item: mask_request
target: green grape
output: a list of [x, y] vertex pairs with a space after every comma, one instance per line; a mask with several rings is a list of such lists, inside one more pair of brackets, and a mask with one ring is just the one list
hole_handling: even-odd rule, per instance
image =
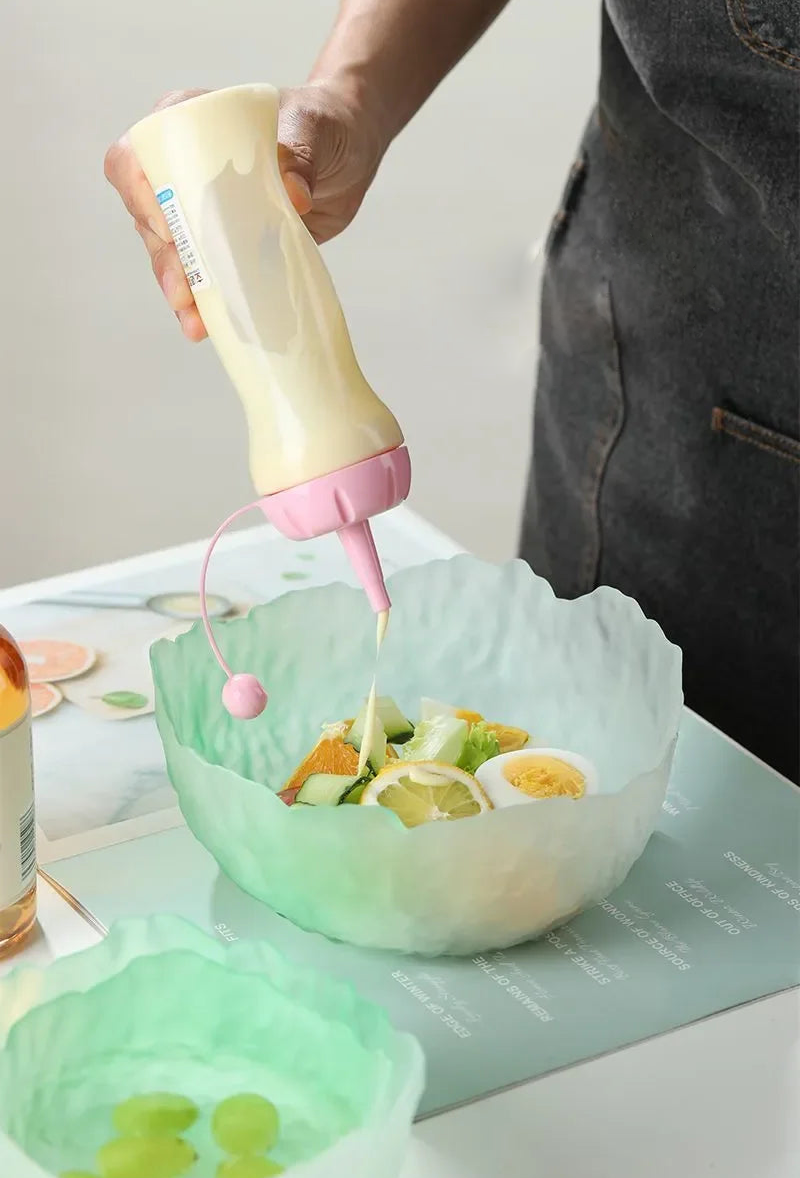
[[195, 1124], [199, 1114], [197, 1107], [190, 1099], [178, 1095], [158, 1092], [133, 1097], [117, 1105], [113, 1112], [113, 1126], [122, 1137], [137, 1136], [178, 1136]]
[[279, 1117], [276, 1107], [268, 1100], [256, 1094], [241, 1094], [222, 1101], [215, 1109], [212, 1121], [212, 1130], [219, 1147], [228, 1153], [239, 1156], [265, 1153], [272, 1149], [277, 1140], [279, 1132]]
[[78, 1171], [72, 1170], [70, 1171], [62, 1172], [59, 1178], [96, 1178], [96, 1176], [86, 1171]]
[[97, 1156], [97, 1164], [102, 1178], [170, 1178], [177, 1178], [188, 1170], [196, 1160], [197, 1156], [191, 1145], [181, 1139], [173, 1137], [131, 1137], [114, 1139], [101, 1148]]
[[284, 1173], [284, 1167], [266, 1157], [255, 1157], [251, 1156], [227, 1160], [221, 1163], [217, 1171], [217, 1178], [273, 1178]]

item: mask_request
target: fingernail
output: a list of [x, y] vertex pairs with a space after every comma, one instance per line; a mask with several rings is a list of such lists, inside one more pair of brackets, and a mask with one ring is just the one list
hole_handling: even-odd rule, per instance
[[176, 312], [179, 321], [184, 334], [191, 342], [198, 342], [205, 337], [206, 333], [198, 312], [195, 307], [192, 307]]
[[290, 181], [296, 192], [298, 198], [310, 208], [312, 203], [312, 195], [309, 183], [303, 176], [296, 172], [288, 171], [286, 175], [285, 179]]
[[183, 333], [187, 338], [191, 339], [191, 326], [192, 318], [188, 309], [180, 310], [175, 313]]

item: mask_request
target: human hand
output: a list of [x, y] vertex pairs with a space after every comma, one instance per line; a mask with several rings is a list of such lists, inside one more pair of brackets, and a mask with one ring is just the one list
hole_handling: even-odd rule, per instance
[[[318, 81], [300, 87], [281, 91], [279, 125], [279, 164], [289, 198], [318, 244], [340, 233], [352, 221], [373, 179], [388, 144], [379, 127], [347, 92], [330, 81]], [[105, 159], [105, 176], [120, 194], [149, 253], [154, 274], [186, 337], [196, 343], [207, 335], [161, 209], [125, 135], [108, 150]], [[156, 111], [206, 92], [202, 90], [172, 91], [157, 102]]]

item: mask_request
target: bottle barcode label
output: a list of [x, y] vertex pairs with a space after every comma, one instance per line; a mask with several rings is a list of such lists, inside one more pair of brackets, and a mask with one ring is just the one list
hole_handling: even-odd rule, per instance
[[204, 289], [211, 285], [211, 281], [190, 231], [182, 208], [176, 193], [172, 187], [166, 186], [155, 192], [170, 231], [189, 284], [193, 291]]
[[20, 899], [28, 890], [33, 882], [36, 868], [35, 819], [33, 785], [31, 716], [29, 710], [26, 715], [9, 729], [0, 732], [0, 912]]
[[20, 820], [20, 857], [22, 886], [26, 888], [32, 882], [36, 872], [36, 842], [35, 819], [35, 808], [33, 803]]

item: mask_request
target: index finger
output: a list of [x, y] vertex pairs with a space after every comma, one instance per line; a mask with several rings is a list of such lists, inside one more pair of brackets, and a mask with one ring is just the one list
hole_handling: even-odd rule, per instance
[[185, 335], [194, 342], [203, 338], [206, 333], [194, 304], [193, 296], [181, 265], [167, 224], [156, 197], [139, 163], [128, 137], [125, 136], [110, 148], [105, 157], [105, 174], [122, 198], [149, 253], [155, 276], [169, 304], [178, 317]]
[[140, 165], [131, 144], [127, 133], [109, 149], [105, 156], [104, 169], [106, 177], [121, 197], [128, 211], [138, 224], [156, 234], [164, 242], [171, 242], [171, 235], [165, 219], [154, 193]]

